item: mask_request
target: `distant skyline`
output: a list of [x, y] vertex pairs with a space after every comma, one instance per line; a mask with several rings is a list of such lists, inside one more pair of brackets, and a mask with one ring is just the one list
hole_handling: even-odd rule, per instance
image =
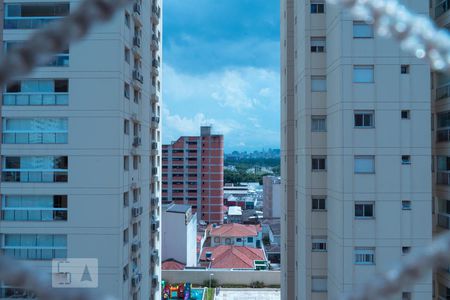
[[249, 151], [280, 147], [279, 72], [279, 1], [275, 0], [164, 0], [163, 57], [164, 64], [163, 75], [163, 143], [170, 143], [182, 135], [198, 135], [200, 125], [213, 125], [213, 132], [225, 134], [225, 152], [238, 151]]

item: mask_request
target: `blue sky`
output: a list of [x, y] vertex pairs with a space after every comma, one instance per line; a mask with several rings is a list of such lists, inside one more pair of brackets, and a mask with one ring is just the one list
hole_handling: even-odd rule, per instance
[[163, 55], [163, 143], [169, 143], [182, 135], [199, 135], [199, 125], [212, 124], [214, 132], [225, 134], [225, 151], [241, 150], [258, 150], [264, 148], [279, 148], [279, 81], [279, 0], [164, 0]]

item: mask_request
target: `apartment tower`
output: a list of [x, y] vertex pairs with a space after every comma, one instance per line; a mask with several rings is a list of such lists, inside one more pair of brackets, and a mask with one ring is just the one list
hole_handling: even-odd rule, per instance
[[164, 203], [171, 202], [178, 204], [188, 204], [192, 206], [193, 212], [197, 212], [197, 218], [208, 223], [223, 223], [224, 214], [223, 197], [223, 182], [224, 142], [223, 135], [211, 134], [211, 126], [201, 126], [201, 136], [183, 136], [169, 145], [163, 145], [162, 162], [162, 171], [163, 175], [162, 188], [162, 200]]
[[[162, 59], [161, 43], [162, 31], [161, 0], [144, 1], [136, 0], [133, 4], [117, 13], [109, 23], [95, 27], [83, 41], [74, 44], [34, 70], [29, 76], [9, 84], [2, 93], [1, 192], [0, 253], [23, 260], [50, 274], [52, 258], [92, 258], [98, 260], [99, 271], [98, 291], [120, 299], [160, 299], [160, 231], [159, 226], [160, 206], [160, 144], [161, 132], [159, 122], [161, 99], [160, 67]], [[3, 1], [3, 40], [5, 52], [27, 38], [36, 29], [67, 15], [79, 5], [79, 1]], [[30, 297], [30, 293], [10, 286], [1, 286], [0, 298]]]
[[[433, 147], [432, 160], [433, 164], [432, 168], [433, 186], [433, 235], [435, 236], [447, 232], [450, 228], [450, 127], [450, 78], [448, 75], [435, 72], [431, 76], [432, 78], [431, 91], [432, 107], [432, 143]], [[437, 299], [442, 300], [450, 298], [450, 266], [443, 266], [436, 270], [434, 276], [434, 294]], [[438, 26], [448, 29], [450, 26], [450, 6], [448, 1], [432, 1], [431, 4], [430, 14], [434, 19]]]
[[[356, 18], [337, 6], [326, 4], [324, 0], [281, 0], [281, 38], [282, 170], [284, 195], [282, 236], [284, 240], [282, 277], [283, 299], [336, 299], [368, 280], [374, 275], [390, 268], [409, 252], [422, 248], [432, 241], [431, 199], [432, 195], [431, 174], [430, 69], [426, 61], [420, 60], [402, 51], [396, 41], [376, 36], [372, 25]], [[394, 299], [432, 299], [432, 279], [430, 275], [417, 284], [397, 294]], [[429, 2], [421, 0], [409, 0], [402, 2], [417, 13], [429, 15]]]

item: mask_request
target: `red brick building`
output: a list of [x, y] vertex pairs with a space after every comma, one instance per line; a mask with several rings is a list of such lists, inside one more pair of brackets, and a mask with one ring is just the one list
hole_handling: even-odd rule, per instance
[[198, 218], [208, 223], [223, 223], [224, 212], [223, 209], [223, 176], [224, 150], [224, 140], [223, 135], [217, 135], [211, 134], [211, 127], [207, 126], [201, 126], [201, 136], [183, 136], [171, 144], [162, 146], [162, 185], [162, 199], [163, 203], [172, 201], [179, 204], [189, 204], [197, 214]]

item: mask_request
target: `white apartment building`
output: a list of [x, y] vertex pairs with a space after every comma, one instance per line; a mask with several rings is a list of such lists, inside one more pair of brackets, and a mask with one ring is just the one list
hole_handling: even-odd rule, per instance
[[280, 218], [281, 214], [281, 181], [280, 177], [272, 176], [263, 176], [263, 213], [265, 218]]
[[192, 208], [190, 205], [180, 204], [175, 204], [171, 203], [163, 206], [162, 226], [163, 230], [162, 239], [162, 261], [170, 260], [174, 260], [188, 267], [195, 267], [197, 264], [197, 218], [195, 213], [192, 213]]
[[[431, 142], [430, 69], [426, 61], [420, 60], [402, 51], [395, 41], [376, 37], [372, 25], [357, 19], [337, 6], [328, 5], [322, 0], [283, 0], [281, 6], [281, 38], [282, 168], [283, 200], [282, 233], [283, 237], [282, 250], [282, 299], [336, 299], [368, 280], [376, 273], [387, 270], [409, 252], [429, 244], [432, 238], [432, 212]], [[393, 299], [432, 299], [432, 279], [431, 274], [416, 285], [401, 292]], [[429, 2], [421, 0], [401, 1], [415, 12], [429, 15]]]
[[[436, 235], [447, 232], [450, 228], [450, 143], [450, 77], [436, 72], [432, 74], [431, 96], [432, 104], [432, 125], [433, 165], [432, 169], [433, 185], [433, 234]], [[434, 273], [434, 295], [438, 300], [450, 299], [450, 266], [443, 266]], [[434, 18], [437, 25], [448, 29], [450, 26], [450, 1], [430, 1], [430, 15]]]
[[[161, 131], [160, 126], [161, 92], [162, 30], [161, 0], [137, 1], [117, 14], [110, 23], [96, 27], [82, 42], [72, 44], [48, 63], [44, 63], [27, 77], [5, 87], [2, 98], [1, 189], [0, 252], [25, 261], [49, 273], [53, 258], [98, 258], [99, 272], [99, 291], [120, 299], [160, 299], [160, 293], [160, 167]], [[5, 51], [24, 40], [36, 29], [68, 14], [78, 6], [79, 1], [26, 1], [8, 0], [1, 3], [4, 13], [2, 34]], [[0, 298], [30, 297], [30, 294], [14, 287], [1, 285]]]

